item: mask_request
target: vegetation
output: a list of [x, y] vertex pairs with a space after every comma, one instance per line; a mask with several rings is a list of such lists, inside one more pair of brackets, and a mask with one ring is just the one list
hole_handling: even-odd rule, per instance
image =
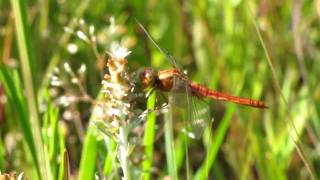
[[[320, 70], [319, 32], [320, 1], [254, 1], [250, 0], [204, 1], [123, 1], [105, 1], [93, 0], [71, 1], [43, 1], [1, 0], [0, 5], [0, 101], [0, 178], [5, 177], [35, 179], [220, 179], [318, 179], [320, 175], [320, 118], [320, 88], [319, 84]], [[159, 51], [142, 29], [139, 23], [151, 34], [160, 47], [167, 50], [187, 73], [190, 80], [203, 84], [213, 89], [239, 96], [262, 99], [269, 108], [260, 109], [207, 99], [188, 101], [187, 95], [143, 90], [137, 78], [144, 67], [152, 67], [158, 71], [172, 67], [165, 54]], [[193, 110], [206, 119], [205, 129], [200, 129], [199, 138], [193, 138], [189, 131], [198, 130], [194, 121], [190, 121], [194, 115]]]

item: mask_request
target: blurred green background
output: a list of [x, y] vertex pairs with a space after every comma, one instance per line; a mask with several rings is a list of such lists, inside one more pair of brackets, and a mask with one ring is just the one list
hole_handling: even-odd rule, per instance
[[[210, 108], [210, 115], [214, 120], [213, 125], [199, 140], [185, 140], [179, 133], [173, 141], [176, 149], [176, 168], [173, 173], [181, 179], [318, 179], [320, 175], [320, 83], [320, 33], [319, 29], [320, 1], [235, 0], [220, 1], [216, 0], [198, 1], [169, 0], [129, 1], [120, 0], [44, 1], [1, 0], [0, 5], [0, 55], [1, 59], [0, 154], [0, 173], [23, 172], [27, 179], [65, 179], [68, 170], [71, 179], [89, 179], [107, 177], [107, 179], [120, 179], [122, 173], [116, 158], [117, 149], [115, 144], [103, 140], [103, 136], [89, 123], [91, 115], [91, 104], [80, 98], [88, 96], [94, 99], [98, 96], [102, 78], [106, 70], [105, 64], [112, 44], [118, 42], [133, 52], [128, 57], [128, 72], [132, 73], [143, 67], [150, 66], [160, 70], [171, 66], [141, 30], [134, 19], [139, 21], [162, 47], [166, 49], [187, 72], [190, 79], [214, 89], [235, 95], [264, 100], [269, 109], [257, 109], [211, 100], [205, 101]], [[161, 179], [172, 174], [168, 166], [164, 139], [160, 132], [159, 140], [154, 140], [151, 158], [140, 160], [151, 164], [142, 179]], [[67, 72], [66, 61], [80, 78], [81, 87], [72, 82], [73, 75]], [[64, 107], [55, 105], [67, 94], [76, 99]], [[132, 162], [133, 174], [148, 166]], [[52, 83], [52, 76], [59, 77], [60, 86], [56, 89]], [[189, 155], [185, 156], [184, 145], [187, 141]], [[138, 104], [141, 109], [145, 108], [146, 101]], [[187, 167], [185, 162], [186, 156], [190, 162]], [[68, 152], [69, 161], [66, 157], [65, 148]], [[70, 165], [69, 171], [66, 165], [68, 161]], [[92, 42], [93, 35], [97, 41]], [[86, 71], [80, 68], [86, 66]]]

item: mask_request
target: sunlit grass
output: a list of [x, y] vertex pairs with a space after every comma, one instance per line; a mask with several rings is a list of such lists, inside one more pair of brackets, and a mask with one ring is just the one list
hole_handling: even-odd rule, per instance
[[[145, 173], [143, 176], [144, 179], [150, 179], [152, 170], [152, 166], [154, 143], [155, 135], [156, 127], [155, 129], [156, 121], [156, 116], [155, 112], [150, 112], [148, 115], [146, 127], [146, 130], [144, 134], [145, 158], [142, 168], [144, 173]], [[147, 108], [151, 111], [155, 111], [156, 95], [156, 91], [154, 91], [150, 96], [148, 99]]]
[[[320, 131], [319, 110], [319, 60], [318, 33], [319, 15], [313, 3], [296, 1], [274, 4], [267, 1], [204, 1], [190, 2], [184, 1], [134, 2], [126, 1], [121, 4], [108, 1], [59, 1], [42, 3], [3, 0], [1, 4], [0, 29], [0, 53], [2, 60], [0, 71], [1, 88], [5, 91], [0, 91], [0, 142], [0, 173], [21, 172], [29, 179], [63, 179], [67, 177], [78, 179], [89, 179], [106, 177], [120, 179], [124, 176], [134, 178], [157, 179], [169, 176], [173, 179], [189, 178], [194, 179], [317, 179], [320, 175], [318, 171], [320, 155], [318, 149]], [[214, 121], [200, 139], [189, 139], [180, 131], [177, 119], [172, 112], [162, 113], [161, 104], [173, 100], [156, 91], [147, 98], [143, 95], [131, 102], [134, 107], [130, 116], [148, 113], [142, 118], [130, 121], [122, 139], [97, 124], [97, 118], [92, 112], [104, 99], [101, 92], [103, 75], [109, 73], [106, 64], [113, 43], [118, 42], [133, 52], [128, 57], [128, 77], [135, 77], [139, 68], [151, 66], [158, 70], [167, 69], [170, 65], [136, 24], [135, 19], [139, 21], [161, 46], [167, 50], [187, 72], [190, 79], [214, 89], [236, 95], [264, 100], [269, 108], [260, 110], [227, 103], [203, 99], [210, 109], [210, 116]], [[63, 68], [65, 62], [75, 75], [71, 76]], [[71, 53], [67, 48], [71, 43], [77, 50]], [[125, 148], [128, 154], [121, 158], [121, 148]], [[136, 92], [140, 87], [135, 86], [132, 96], [144, 91]], [[81, 39], [77, 32], [83, 33], [87, 40]], [[15, 29], [13, 34], [9, 32], [10, 27]], [[126, 164], [121, 163], [120, 159], [126, 159]], [[86, 68], [79, 72], [82, 67]]]

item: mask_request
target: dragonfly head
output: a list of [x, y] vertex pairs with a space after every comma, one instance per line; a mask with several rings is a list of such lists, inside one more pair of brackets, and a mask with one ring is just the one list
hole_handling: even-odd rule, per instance
[[139, 77], [141, 84], [143, 88], [148, 88], [154, 86], [156, 79], [156, 73], [152, 68], [148, 67], [149, 68], [145, 68], [140, 74]]

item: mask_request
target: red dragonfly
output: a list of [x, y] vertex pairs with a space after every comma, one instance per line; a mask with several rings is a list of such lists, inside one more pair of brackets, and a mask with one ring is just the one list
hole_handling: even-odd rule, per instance
[[[141, 28], [144, 32], [150, 39], [160, 52], [165, 55], [167, 59], [173, 67], [172, 69], [158, 71], [158, 72], [154, 71], [153, 69], [149, 67], [144, 69], [140, 75], [140, 82], [144, 88], [151, 87], [159, 90], [168, 92], [173, 90], [183, 92], [186, 88], [190, 90], [192, 95], [201, 98], [206, 97], [218, 100], [230, 102], [248, 106], [256, 108], [267, 108], [264, 102], [259, 100], [255, 100], [248, 98], [233, 96], [226, 93], [219, 92], [215, 90], [210, 89], [203, 85], [190, 81], [188, 78], [178, 67], [172, 56], [170, 55], [155, 42], [151, 36], [140, 23], [138, 23]], [[182, 85], [175, 85], [175, 79], [182, 83]]]
[[[143, 88], [148, 88], [152, 90], [158, 90], [164, 92], [170, 92], [169, 97], [169, 102], [172, 115], [176, 120], [181, 118], [186, 120], [182, 130], [187, 133], [190, 138], [199, 138], [210, 121], [210, 112], [207, 105], [203, 105], [203, 101], [198, 100], [206, 97], [217, 100], [235, 103], [256, 108], [268, 108], [263, 101], [235, 96], [220, 92], [210, 89], [203, 85], [190, 81], [186, 75], [186, 74], [181, 71], [173, 57], [165, 50], [160, 47], [142, 25], [138, 21], [137, 23], [140, 27], [160, 52], [165, 56], [173, 68], [160, 71], [156, 71], [150, 67], [144, 69], [139, 75], [140, 82]], [[184, 114], [179, 113], [179, 105], [183, 111], [184, 109]]]
[[[176, 109], [173, 115], [176, 119], [187, 115], [187, 126], [182, 129], [192, 138], [201, 137], [198, 135], [201, 135], [206, 126], [207, 121], [211, 118], [208, 115], [208, 110], [206, 106], [200, 103], [199, 99], [206, 97], [218, 100], [235, 103], [252, 107], [257, 108], [268, 108], [263, 101], [246, 98], [235, 96], [220, 92], [210, 89], [203, 85], [190, 81], [186, 75], [186, 74], [181, 71], [173, 57], [166, 51], [159, 46], [157, 44], [151, 36], [139, 22], [137, 22], [140, 27], [152, 42], [157, 48], [166, 58], [169, 62], [173, 68], [165, 70], [157, 71], [150, 67], [145, 68], [140, 74], [139, 77], [140, 82], [143, 88], [162, 91], [167, 92], [175, 93], [177, 94], [171, 98], [171, 103], [169, 98], [169, 103], [176, 105], [184, 100], [188, 104], [180, 104], [181, 109], [184, 109], [184, 114], [182, 115], [178, 114]], [[183, 98], [176, 93], [184, 94], [186, 95]], [[198, 106], [202, 106], [201, 108]]]

